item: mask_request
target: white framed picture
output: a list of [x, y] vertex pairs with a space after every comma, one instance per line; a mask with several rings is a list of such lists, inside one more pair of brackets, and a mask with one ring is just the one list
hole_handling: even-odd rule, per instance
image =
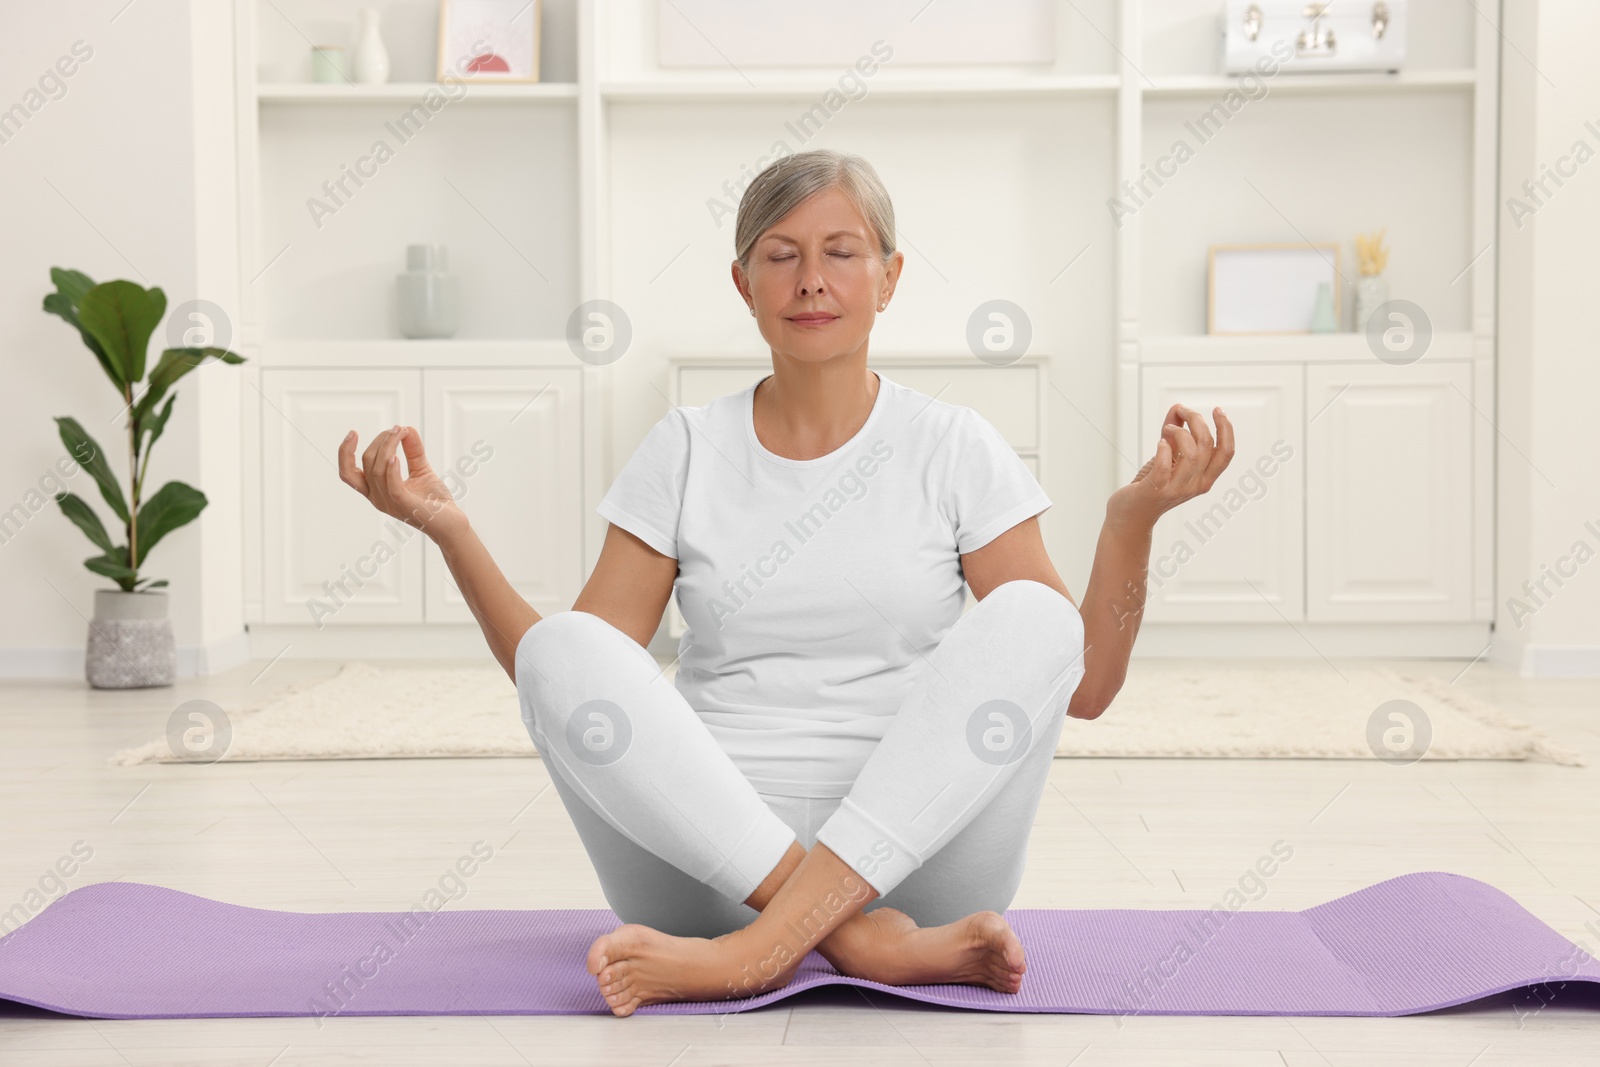
[[1340, 298], [1339, 244], [1270, 243], [1266, 244], [1210, 245], [1208, 251], [1208, 289], [1207, 334], [1309, 334], [1319, 283], [1329, 283], [1337, 322]]
[[511, 82], [538, 82], [542, 0], [440, 0], [439, 19], [438, 79], [443, 82], [447, 75], [478, 81]]

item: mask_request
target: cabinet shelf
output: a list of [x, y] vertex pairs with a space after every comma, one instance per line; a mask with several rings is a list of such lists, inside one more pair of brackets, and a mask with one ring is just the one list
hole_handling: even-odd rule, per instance
[[[1140, 363], [1325, 363], [1372, 362], [1375, 358], [1362, 332], [1338, 332], [1327, 334], [1241, 335], [1152, 335], [1139, 339]], [[1470, 331], [1439, 331], [1434, 334], [1422, 361], [1470, 360], [1473, 356], [1474, 338]]]
[[[1261, 81], [1269, 87], [1268, 94], [1279, 92], [1315, 92], [1335, 94], [1343, 92], [1400, 91], [1474, 87], [1477, 79], [1473, 68], [1459, 69], [1413, 70], [1387, 73], [1348, 73], [1296, 74], [1283, 72]], [[1244, 86], [1240, 75], [1197, 75], [1193, 76], [1156, 76], [1138, 81], [1145, 96], [1171, 96], [1221, 93]]]
[[572, 353], [565, 339], [410, 339], [269, 341], [262, 346], [258, 363], [264, 367], [297, 368], [523, 367], [570, 368], [585, 366]]
[[[1045, 75], [1025, 77], [980, 78], [882, 78], [870, 81], [867, 96], [880, 98], [946, 100], [958, 99], [992, 100], [1114, 94], [1121, 82], [1118, 75]], [[599, 89], [602, 98], [614, 102], [734, 102], [748, 100], [814, 98], [839, 89], [833, 76], [820, 76], [814, 79], [788, 78], [751, 82], [731, 77], [600, 82]]]
[[[1116, 74], [969, 78], [885, 78], [870, 83], [868, 96], [898, 99], [966, 100], [1002, 100], [1115, 94], [1123, 80]], [[737, 78], [720, 76], [670, 79], [600, 81], [598, 89], [603, 100], [622, 103], [661, 102], [721, 103], [755, 99], [801, 99], [815, 97], [837, 87], [830, 77], [758, 80], [753, 83]], [[1272, 92], [1330, 93], [1471, 88], [1477, 83], [1474, 69], [1468, 68], [1341, 74], [1280, 74], [1269, 81]], [[1146, 96], [1172, 96], [1219, 93], [1243, 86], [1242, 77], [1227, 75], [1177, 75], [1135, 79]]]
[[[399, 82], [374, 85], [333, 83], [257, 83], [256, 96], [261, 104], [280, 103], [353, 103], [420, 99], [431, 90], [445, 91], [447, 87], [435, 82]], [[491, 83], [475, 84], [464, 82], [465, 90], [458, 100], [574, 100], [578, 94], [577, 83]]]

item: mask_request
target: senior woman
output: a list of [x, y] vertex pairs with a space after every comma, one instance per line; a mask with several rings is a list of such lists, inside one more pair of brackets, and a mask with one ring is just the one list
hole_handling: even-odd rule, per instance
[[[384, 512], [421, 528], [436, 542], [496, 657], [517, 685], [524, 721], [623, 925], [593, 942], [585, 962], [613, 1013], [624, 1017], [645, 1003], [748, 996], [785, 985], [812, 948], [843, 973], [890, 984], [967, 983], [1015, 993], [1026, 969], [1022, 945], [1003, 917], [1023, 874], [1030, 831], [1065, 717], [1097, 718], [1121, 686], [1138, 625], [1154, 522], [1164, 511], [1211, 488], [1234, 454], [1232, 424], [1216, 409], [1217, 439], [1197, 411], [1174, 404], [1150, 462], [1110, 497], [1081, 613], [1045, 552], [1037, 517], [1052, 501], [996, 430], [973, 409], [928, 397], [866, 367], [871, 327], [892, 298], [903, 267], [890, 200], [874, 169], [861, 157], [820, 149], [778, 159], [751, 182], [738, 207], [732, 280], [771, 349], [772, 375], [700, 407], [674, 407], [648, 433], [597, 507], [609, 524], [600, 558], [572, 610], [541, 617], [510, 586], [425, 456], [415, 427], [382, 431], [357, 462], [354, 432], [339, 446], [340, 476]], [[646, 650], [674, 588], [687, 625], [672, 683]], [[962, 615], [967, 587], [979, 603]]]

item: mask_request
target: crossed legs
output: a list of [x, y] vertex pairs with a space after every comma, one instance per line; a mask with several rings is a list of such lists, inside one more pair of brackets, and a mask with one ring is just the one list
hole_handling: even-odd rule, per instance
[[751, 995], [784, 984], [812, 947], [845, 972], [889, 982], [966, 981], [1009, 990], [1021, 983], [1022, 948], [1001, 917], [1022, 875], [1027, 840], [1069, 699], [1083, 673], [1082, 621], [1068, 600], [1040, 582], [1016, 581], [999, 587], [959, 621], [934, 651], [847, 797], [831, 800], [762, 796], [745, 780], [644, 649], [595, 615], [569, 611], [544, 618], [524, 635], [517, 653], [517, 679], [524, 720], [594, 864], [609, 903], [627, 925], [596, 941], [589, 966], [618, 1015], [650, 1001]]

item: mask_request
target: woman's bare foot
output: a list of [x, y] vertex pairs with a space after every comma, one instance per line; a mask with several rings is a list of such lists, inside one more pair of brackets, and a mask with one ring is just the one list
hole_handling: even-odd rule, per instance
[[[754, 996], [788, 984], [807, 948], [780, 940], [758, 951], [759, 934], [754, 926], [714, 939], [675, 937], [642, 925], [626, 924], [595, 940], [586, 963], [609, 1007], [617, 1017], [630, 1015], [642, 1005], [671, 1001], [702, 1001]], [[1021, 941], [999, 913], [983, 911], [944, 926], [922, 929], [908, 915], [888, 907], [854, 915], [826, 938], [817, 950], [843, 974], [893, 985], [956, 983], [983, 986], [1005, 993], [1018, 992], [1026, 966]]]
[[642, 925], [626, 924], [595, 940], [588, 952], [587, 970], [596, 977], [599, 990], [616, 1017], [631, 1015], [639, 1006], [668, 1001], [704, 1001], [753, 996], [787, 985], [804, 955], [779, 942], [758, 952], [752, 927], [713, 939], [676, 937]]
[[892, 908], [883, 907], [856, 915], [832, 933], [817, 950], [842, 974], [892, 985], [943, 984], [950, 983], [985, 986], [1001, 993], [1018, 993], [1026, 967], [1021, 941], [1002, 916], [992, 911], [978, 912], [942, 927], [919, 928], [909, 916]]
[[[783, 882], [762, 904], [758, 918], [748, 927], [714, 939], [675, 937], [642, 925], [627, 924], [593, 941], [586, 965], [615, 1016], [628, 1016], [641, 1006], [666, 1001], [699, 1001], [754, 996], [789, 983], [806, 954], [859, 915], [857, 910], [875, 898], [877, 892], [824, 845], [818, 844], [801, 858]], [[1020, 967], [1021, 956], [1019, 944], [1014, 953]], [[974, 933], [966, 940], [985, 940]]]

